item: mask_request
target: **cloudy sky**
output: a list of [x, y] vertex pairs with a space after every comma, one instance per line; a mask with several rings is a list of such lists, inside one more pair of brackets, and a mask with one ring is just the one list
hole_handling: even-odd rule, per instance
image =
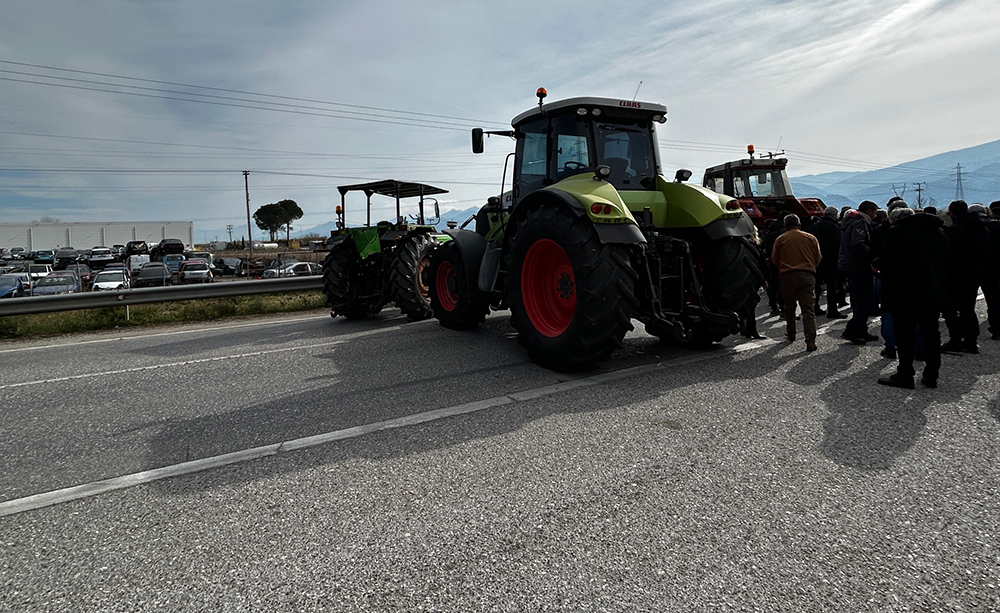
[[592, 0], [479, 2], [143, 0], [6, 0], [0, 30], [0, 222], [28, 222], [48, 216], [63, 221], [194, 221], [196, 240], [211, 240], [231, 223], [236, 238], [247, 231], [243, 170], [249, 170], [251, 209], [290, 197], [306, 212], [297, 229], [332, 221], [337, 185], [388, 178], [427, 182], [451, 191], [440, 199], [444, 208], [469, 208], [498, 191], [509, 140], [492, 138], [483, 156], [470, 153], [470, 127], [503, 129], [516, 114], [535, 105], [535, 88], [545, 86], [550, 100], [589, 95], [651, 101], [668, 105], [669, 121], [658, 132], [666, 174], [685, 166], [699, 176], [704, 167], [741, 156], [749, 142], [761, 152], [781, 146], [791, 160], [790, 175], [877, 168], [1000, 139], [1000, 8], [996, 0], [808, 0], [605, 2]]

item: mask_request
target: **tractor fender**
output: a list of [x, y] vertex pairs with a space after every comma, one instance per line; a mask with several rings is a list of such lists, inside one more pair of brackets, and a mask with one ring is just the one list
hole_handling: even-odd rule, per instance
[[470, 291], [470, 302], [479, 303], [487, 303], [490, 299], [489, 294], [479, 289], [480, 270], [487, 247], [487, 242], [485, 238], [473, 231], [459, 228], [443, 230], [444, 234], [451, 237], [459, 251], [467, 279], [467, 286]]
[[[515, 233], [519, 222], [527, 216], [527, 212], [543, 202], [554, 202], [563, 206], [578, 217], [588, 217], [587, 212], [579, 201], [570, 193], [560, 189], [550, 188], [535, 191], [524, 197], [515, 207], [510, 216], [505, 231], [508, 246]], [[644, 236], [635, 223], [592, 223], [601, 243], [634, 244], [647, 243]]]
[[725, 237], [751, 237], [754, 231], [754, 225], [747, 213], [744, 210], [739, 217], [718, 219], [704, 227], [705, 234], [712, 240], [718, 240]]

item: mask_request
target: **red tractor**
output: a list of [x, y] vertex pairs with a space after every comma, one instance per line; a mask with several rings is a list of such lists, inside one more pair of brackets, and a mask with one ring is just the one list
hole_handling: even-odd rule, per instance
[[763, 228], [768, 220], [777, 219], [782, 210], [798, 215], [803, 221], [810, 217], [820, 217], [826, 207], [820, 198], [795, 198], [785, 170], [788, 160], [771, 153], [755, 159], [753, 145], [748, 145], [747, 150], [749, 158], [725, 163], [706, 169], [703, 181], [703, 186], [716, 192], [737, 198], [740, 205], [757, 227]]

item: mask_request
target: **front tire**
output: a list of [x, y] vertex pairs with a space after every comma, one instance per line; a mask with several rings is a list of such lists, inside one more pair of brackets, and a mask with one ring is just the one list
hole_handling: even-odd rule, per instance
[[417, 234], [403, 241], [398, 247], [391, 266], [389, 284], [393, 302], [411, 321], [420, 321], [431, 317], [433, 313], [429, 290], [429, 265], [431, 253], [436, 249], [437, 242], [426, 234]]
[[566, 371], [580, 368], [594, 361], [607, 359], [614, 350], [621, 348], [624, 335], [633, 328], [630, 317], [637, 304], [634, 289], [637, 276], [629, 264], [624, 245], [601, 244], [591, 221], [555, 204], [542, 204], [519, 222], [517, 232], [512, 240], [509, 292], [512, 324], [518, 332], [519, 343], [527, 349], [532, 359], [549, 368]]
[[457, 243], [450, 241], [442, 245], [432, 254], [428, 277], [432, 280], [430, 295], [431, 303], [434, 315], [443, 327], [455, 330], [469, 330], [475, 328], [484, 321], [489, 311], [489, 304], [470, 302], [470, 290], [466, 268]]

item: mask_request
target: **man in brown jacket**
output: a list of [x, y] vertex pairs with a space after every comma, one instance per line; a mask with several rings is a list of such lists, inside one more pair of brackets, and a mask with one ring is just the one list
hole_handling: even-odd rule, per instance
[[801, 309], [807, 352], [816, 351], [816, 328], [814, 307], [815, 297], [816, 271], [821, 259], [821, 251], [817, 239], [812, 235], [802, 231], [800, 219], [797, 215], [791, 214], [784, 218], [785, 232], [775, 241], [772, 251], [772, 261], [779, 270], [779, 286], [783, 302], [783, 312], [786, 323], [786, 335], [789, 341], [794, 341], [796, 333], [796, 303]]

